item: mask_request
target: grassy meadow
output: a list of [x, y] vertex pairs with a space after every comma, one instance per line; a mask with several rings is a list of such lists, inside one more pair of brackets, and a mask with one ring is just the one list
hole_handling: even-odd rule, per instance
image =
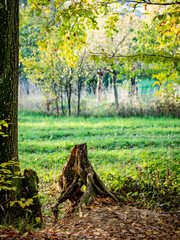
[[[57, 180], [68, 157], [71, 149], [75, 144], [87, 143], [88, 149], [88, 157], [94, 167], [109, 188], [117, 193], [121, 200], [135, 205], [151, 207], [163, 207], [167, 209], [177, 208], [180, 182], [180, 153], [179, 149], [180, 143], [180, 119], [167, 118], [139, 117], [124, 118], [114, 117], [99, 118], [95, 117], [61, 117], [49, 116], [38, 113], [19, 112], [19, 154], [20, 164], [22, 169], [29, 168], [36, 170], [40, 178], [41, 187], [46, 182], [49, 190], [56, 185]], [[44, 194], [48, 189], [42, 191], [42, 199]]]

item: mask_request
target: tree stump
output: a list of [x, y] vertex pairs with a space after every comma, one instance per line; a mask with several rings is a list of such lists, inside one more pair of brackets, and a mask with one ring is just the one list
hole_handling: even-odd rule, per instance
[[[71, 149], [70, 155], [65, 166], [64, 167], [61, 174], [59, 178], [59, 185], [61, 192], [56, 204], [52, 208], [52, 209], [56, 222], [58, 218], [58, 208], [59, 204], [67, 200], [70, 202], [70, 207], [68, 213], [72, 213], [75, 209], [79, 209], [80, 217], [82, 213], [81, 209], [83, 204], [87, 205], [90, 204], [95, 196], [110, 197], [119, 203], [118, 199], [110, 192], [94, 170], [91, 164], [88, 159], [87, 154], [87, 146], [85, 142], [84, 144], [76, 145]], [[86, 187], [85, 191], [81, 191], [83, 186]]]
[[[35, 171], [31, 169], [25, 169], [24, 172], [24, 176], [22, 180], [22, 187], [21, 194], [26, 200], [28, 199], [32, 199], [33, 201], [31, 205], [26, 207], [24, 210], [26, 211], [27, 218], [29, 222], [34, 224], [34, 227], [39, 227], [40, 229], [43, 225], [43, 220], [42, 216], [40, 199], [38, 193], [38, 186], [39, 180], [36, 171]], [[38, 222], [37, 220], [38, 218]]]

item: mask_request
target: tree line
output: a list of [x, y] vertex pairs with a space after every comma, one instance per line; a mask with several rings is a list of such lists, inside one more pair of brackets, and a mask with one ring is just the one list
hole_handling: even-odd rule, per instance
[[22, 82], [28, 83], [28, 80], [36, 83], [41, 89], [46, 99], [47, 110], [48, 112], [52, 103], [56, 109], [56, 115], [65, 115], [66, 105], [68, 110], [68, 115], [71, 115], [72, 97], [77, 97], [77, 114], [80, 115], [81, 95], [83, 89], [86, 93], [94, 92], [97, 96], [98, 101], [100, 101], [103, 89], [107, 90], [110, 83], [113, 89], [115, 111], [118, 110], [119, 106], [118, 88], [122, 82], [126, 82], [131, 85], [130, 93], [135, 95], [136, 85], [136, 79], [153, 78], [160, 91], [164, 91], [164, 87], [170, 86], [169, 91], [179, 83], [179, 38], [178, 33], [174, 36], [174, 25], [172, 22], [170, 31], [160, 30], [161, 23], [161, 15], [158, 15], [159, 23], [154, 14], [154, 9], [149, 9], [150, 15], [142, 14], [147, 11], [147, 6], [142, 7], [140, 16], [136, 16], [134, 12], [127, 14], [121, 14], [116, 10], [118, 5], [110, 5], [114, 12], [94, 17], [92, 17], [90, 22], [87, 15], [84, 22], [79, 20], [78, 24], [73, 17], [67, 21], [59, 20], [53, 15], [56, 7], [57, 6], [47, 3], [41, 6], [41, 13], [37, 12], [38, 8], [34, 8], [32, 14], [32, 6], [21, 6], [20, 50], [21, 54], [20, 60], [21, 66], [20, 70]]

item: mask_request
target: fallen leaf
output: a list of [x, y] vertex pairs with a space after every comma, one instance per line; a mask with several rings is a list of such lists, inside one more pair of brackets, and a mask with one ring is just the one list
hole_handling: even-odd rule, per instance
[[102, 234], [98, 232], [94, 232], [93, 235], [98, 236], [100, 236]]
[[137, 223], [132, 223], [132, 226], [139, 228], [143, 226], [142, 225]]
[[133, 229], [130, 229], [129, 232], [135, 234], [137, 231]]
[[138, 234], [137, 237], [139, 238], [141, 238], [146, 237], [142, 234]]
[[97, 233], [98, 232], [99, 232], [103, 231], [99, 228], [96, 228]]
[[21, 236], [26, 237], [28, 234], [28, 232], [26, 232]]

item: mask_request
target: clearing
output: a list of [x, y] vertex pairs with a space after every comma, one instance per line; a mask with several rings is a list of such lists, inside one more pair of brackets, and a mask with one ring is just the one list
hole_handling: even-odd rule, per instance
[[[180, 158], [179, 150], [180, 136], [180, 120], [168, 118], [141, 118], [137, 117], [125, 118], [112, 117], [102, 118], [91, 117], [87, 118], [81, 117], [60, 117], [46, 116], [42, 114], [34, 113], [20, 112], [19, 117], [19, 150], [21, 169], [28, 168], [32, 168], [37, 171], [40, 179], [40, 190], [45, 226], [43, 230], [38, 232], [21, 229], [25, 232], [21, 235], [18, 231], [3, 229], [0, 233], [1, 239], [117, 239], [179, 239], [179, 215], [178, 198], [179, 194]], [[50, 210], [58, 196], [57, 180], [73, 146], [86, 142], [88, 147], [88, 157], [94, 168], [109, 189], [113, 190], [117, 195], [123, 204], [122, 208], [108, 198], [102, 199], [97, 199], [92, 206], [83, 208], [83, 217], [79, 217], [79, 214], [75, 213], [64, 218], [64, 213], [68, 206], [64, 202], [60, 207], [59, 220], [55, 225], [52, 213]], [[177, 213], [171, 214], [164, 214], [161, 212], [170, 212], [174, 211]]]

